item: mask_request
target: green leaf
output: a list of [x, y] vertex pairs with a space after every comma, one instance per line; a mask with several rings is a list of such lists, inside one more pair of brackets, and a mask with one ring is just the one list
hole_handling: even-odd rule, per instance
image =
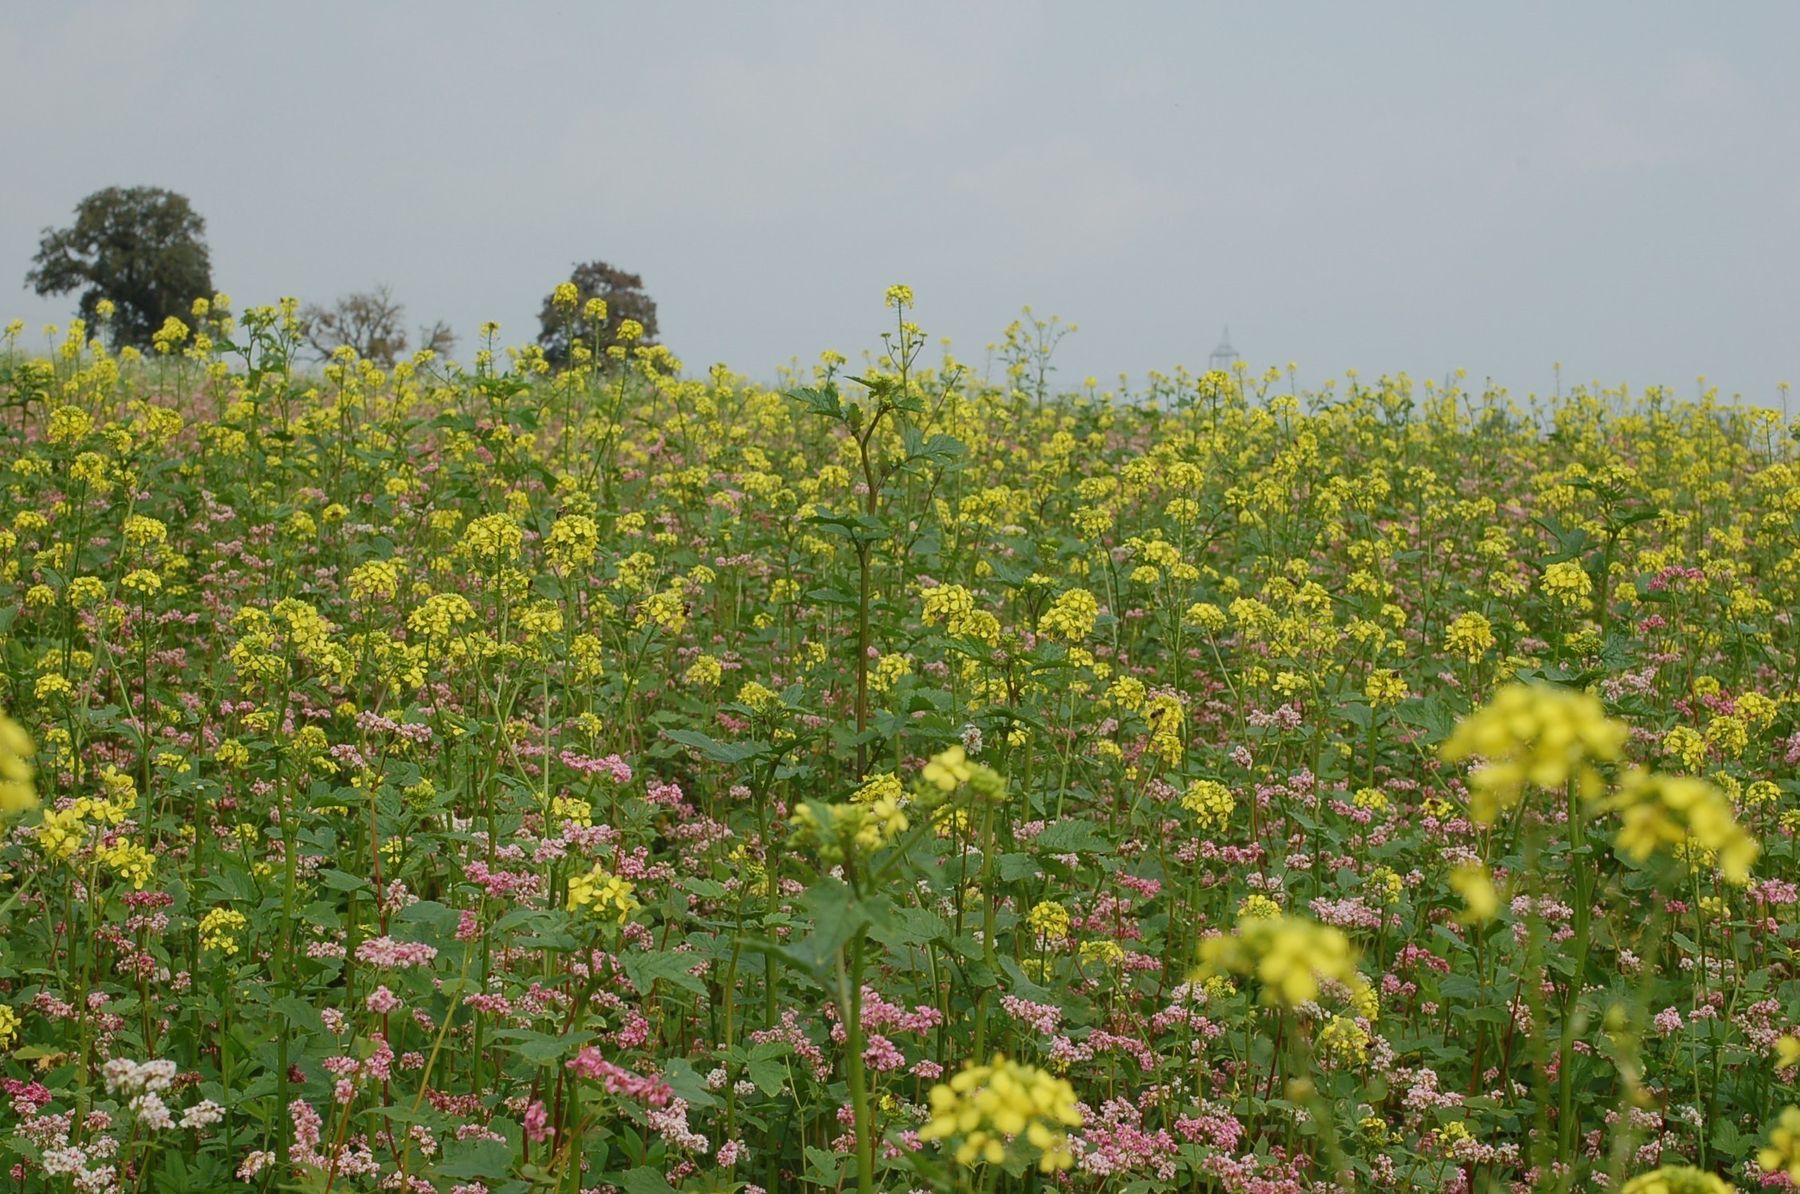
[[1036, 838], [1033, 844], [1041, 851], [1055, 854], [1084, 852], [1102, 855], [1111, 853], [1111, 843], [1098, 832], [1092, 822], [1080, 819], [1066, 819], [1049, 825]]
[[903, 429], [902, 442], [908, 460], [923, 460], [938, 464], [946, 464], [962, 456], [965, 450], [963, 443], [954, 436], [940, 433], [927, 436], [913, 425]]
[[435, 1174], [442, 1177], [493, 1179], [496, 1175], [508, 1173], [513, 1161], [513, 1146], [506, 1141], [480, 1140], [464, 1144], [451, 1144], [446, 1147], [444, 1158], [434, 1168]]
[[623, 959], [623, 966], [627, 976], [640, 994], [647, 995], [657, 981], [670, 983], [701, 995], [706, 993], [705, 983], [689, 971], [705, 960], [701, 955], [669, 951], [627, 953]]
[[853, 541], [873, 541], [887, 537], [892, 529], [883, 518], [860, 511], [840, 512], [822, 509], [815, 512], [808, 520], [813, 523], [838, 529]]
[[1016, 960], [1009, 955], [1001, 954], [997, 956], [998, 965], [1007, 978], [1009, 992], [1030, 1000], [1048, 1002], [1055, 1000], [1067, 1001], [1064, 996], [1057, 995], [1030, 979]]
[[889, 905], [871, 921], [868, 932], [871, 939], [894, 948], [923, 945], [946, 936], [949, 931], [949, 924], [941, 915], [929, 909]]
[[800, 897], [799, 904], [813, 919], [813, 931], [807, 938], [783, 952], [789, 958], [816, 973], [822, 971], [835, 959], [837, 952], [868, 924], [869, 918], [866, 908], [855, 899], [848, 885], [838, 879], [823, 878]]
[[427, 926], [434, 935], [441, 937], [455, 933], [460, 924], [462, 912], [436, 901], [425, 900], [409, 905], [399, 913], [396, 919], [400, 921]]
[[841, 420], [846, 416], [835, 384], [828, 383], [820, 387], [800, 387], [785, 392], [784, 397], [800, 403], [811, 413]]
[[493, 1032], [494, 1038], [513, 1042], [513, 1052], [534, 1065], [542, 1066], [551, 1064], [573, 1054], [584, 1044], [596, 1038], [598, 1034], [588, 1030], [561, 1035], [530, 1029], [500, 1029]]
[[742, 763], [763, 753], [766, 748], [765, 744], [757, 742], [739, 743], [724, 743], [696, 730], [663, 730], [664, 737], [679, 744], [697, 750], [704, 756], [712, 761], [733, 765]]
[[778, 1095], [785, 1087], [789, 1076], [789, 1068], [785, 1061], [792, 1049], [786, 1042], [764, 1042], [753, 1047], [746, 1064], [747, 1075], [763, 1094], [770, 1096]]
[[1042, 873], [1040, 862], [1029, 854], [1015, 852], [1000, 855], [997, 860], [999, 876], [1005, 882], [1011, 883], [1039, 877]]
[[805, 1179], [815, 1184], [835, 1188], [840, 1182], [843, 1171], [843, 1159], [824, 1149], [813, 1146], [806, 1146], [805, 1153], [808, 1163]]
[[282, 1014], [288, 1024], [316, 1033], [322, 1033], [325, 1029], [319, 1009], [309, 1002], [295, 995], [288, 995], [275, 1000], [271, 1007]]
[[644, 1165], [609, 1179], [627, 1194], [676, 1194], [661, 1170]]
[[705, 1077], [697, 1071], [687, 1058], [676, 1057], [666, 1062], [662, 1067], [662, 1076], [675, 1094], [694, 1107], [712, 1107], [720, 1105], [720, 1099], [707, 1088]]

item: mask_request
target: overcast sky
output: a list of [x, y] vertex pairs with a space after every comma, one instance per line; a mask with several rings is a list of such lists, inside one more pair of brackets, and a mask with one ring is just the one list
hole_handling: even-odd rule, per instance
[[1223, 325], [1251, 364], [1298, 362], [1305, 384], [1345, 371], [1488, 375], [1522, 393], [1581, 378], [1692, 388], [1698, 373], [1759, 402], [1800, 373], [1800, 3], [1044, 3], [431, 3], [6, 0], [0, 7], [0, 319], [66, 320], [74, 298], [38, 300], [21, 283], [43, 227], [66, 222], [80, 197], [108, 185], [156, 185], [185, 193], [206, 219], [216, 284], [243, 306], [290, 294], [314, 302], [386, 281], [416, 322], [447, 318], [470, 346], [477, 323], [494, 318], [510, 343], [531, 339], [541, 298], [578, 261], [598, 258], [642, 274], [659, 307], [664, 339], [695, 373], [717, 361], [766, 380], [781, 361], [875, 346], [890, 281], [915, 287], [919, 322], [975, 363], [1024, 303], [1080, 324], [1058, 354], [1060, 382], [1205, 364]]

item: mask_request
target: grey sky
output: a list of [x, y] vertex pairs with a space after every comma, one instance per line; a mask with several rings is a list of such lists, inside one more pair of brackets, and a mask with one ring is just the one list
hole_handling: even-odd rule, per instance
[[1024, 303], [1081, 325], [1059, 352], [1060, 382], [1205, 363], [1223, 323], [1252, 364], [1299, 362], [1304, 383], [1352, 368], [1438, 377], [1457, 365], [1523, 392], [1578, 379], [1668, 384], [1690, 394], [1697, 373], [1761, 402], [1800, 373], [1800, 78], [1800, 5], [1627, 3], [544, 4], [10, 0], [0, 10], [0, 161], [0, 316], [61, 322], [73, 306], [21, 288], [41, 228], [66, 222], [78, 198], [105, 185], [161, 185], [187, 194], [207, 220], [216, 283], [243, 305], [291, 293], [312, 301], [388, 281], [415, 323], [446, 317], [469, 345], [481, 320], [498, 319], [508, 343], [531, 338], [539, 301], [575, 261], [598, 257], [642, 274], [661, 311], [664, 338], [694, 373], [717, 361], [765, 379], [781, 361], [874, 346], [888, 282], [912, 284], [922, 325], [974, 363]]

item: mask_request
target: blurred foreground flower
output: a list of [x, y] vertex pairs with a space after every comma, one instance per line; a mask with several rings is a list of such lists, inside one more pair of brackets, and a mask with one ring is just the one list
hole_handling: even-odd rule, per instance
[[1621, 1194], [1733, 1194], [1735, 1187], [1716, 1176], [1688, 1166], [1666, 1166], [1630, 1179], [1621, 1189]]
[[1323, 980], [1333, 980], [1360, 992], [1366, 985], [1356, 968], [1350, 940], [1341, 930], [1292, 915], [1269, 916], [1244, 915], [1232, 934], [1209, 938], [1201, 943], [1199, 979], [1231, 974], [1256, 978], [1262, 985], [1262, 1003], [1292, 1008], [1318, 998]]
[[36, 806], [38, 802], [34, 786], [34, 769], [31, 760], [35, 752], [34, 744], [24, 729], [4, 714], [0, 712], [0, 814], [27, 810]]
[[1073, 1161], [1064, 1128], [1079, 1127], [1083, 1121], [1071, 1084], [1037, 1068], [1010, 1061], [997, 1053], [989, 1065], [968, 1065], [948, 1082], [936, 1085], [929, 1094], [933, 1118], [918, 1132], [921, 1141], [962, 1137], [954, 1153], [957, 1163], [970, 1167], [980, 1163], [998, 1164], [1005, 1160], [1009, 1147], [1021, 1136], [1038, 1154], [1038, 1169], [1047, 1173], [1072, 1167]]
[[1451, 887], [1464, 901], [1465, 909], [1457, 918], [1463, 924], [1481, 924], [1493, 919], [1499, 911], [1500, 899], [1487, 868], [1478, 861], [1458, 865], [1451, 873], [1448, 880]]
[[1771, 1130], [1769, 1145], [1759, 1150], [1757, 1158], [1759, 1166], [1766, 1172], [1784, 1171], [1791, 1182], [1800, 1183], [1800, 1107], [1790, 1105], [1783, 1110], [1775, 1128]]
[[1750, 868], [1760, 853], [1760, 844], [1737, 822], [1730, 801], [1717, 787], [1703, 780], [1657, 774], [1634, 768], [1624, 776], [1617, 793], [1607, 805], [1620, 811], [1622, 825], [1616, 841], [1621, 853], [1641, 863], [1660, 849], [1667, 849], [1694, 867], [1715, 862], [1726, 881], [1741, 886], [1748, 881]]
[[1503, 810], [1517, 806], [1527, 786], [1555, 789], [1574, 781], [1583, 797], [1598, 797], [1603, 781], [1594, 763], [1617, 761], [1627, 738], [1627, 726], [1606, 716], [1600, 701], [1592, 695], [1550, 685], [1518, 683], [1501, 688], [1490, 703], [1461, 720], [1440, 750], [1449, 762], [1477, 758], [1483, 762], [1469, 777], [1472, 817], [1483, 824], [1492, 824]]

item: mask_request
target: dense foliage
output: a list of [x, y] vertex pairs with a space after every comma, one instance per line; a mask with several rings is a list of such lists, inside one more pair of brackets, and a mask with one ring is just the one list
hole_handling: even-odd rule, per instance
[[1142, 393], [1044, 395], [1024, 355], [993, 385], [948, 358], [927, 365], [905, 287], [892, 288], [890, 330], [855, 380], [836, 353], [774, 392], [725, 373], [685, 379], [668, 351], [617, 325], [561, 373], [535, 347], [455, 367], [426, 353], [387, 369], [343, 355], [311, 377], [292, 365], [302, 329], [293, 303], [232, 314], [223, 295], [160, 327], [152, 354], [112, 354], [79, 323], [38, 356], [0, 349], [0, 890], [0, 1156], [19, 1189], [798, 1190], [1718, 1190], [1800, 1177], [1796, 1068], [1800, 711], [1800, 492], [1790, 431], [1773, 412], [1581, 389], [1548, 406], [1390, 377], [1292, 393], [1279, 374], [1158, 375]]
[[110, 187], [86, 196], [76, 206], [74, 222], [65, 228], [45, 230], [25, 281], [41, 296], [79, 291], [80, 316], [91, 323], [103, 320], [115, 344], [148, 348], [153, 334], [170, 316], [185, 316], [193, 296], [211, 294], [210, 254], [204, 239], [205, 222], [185, 196], [156, 187]]

